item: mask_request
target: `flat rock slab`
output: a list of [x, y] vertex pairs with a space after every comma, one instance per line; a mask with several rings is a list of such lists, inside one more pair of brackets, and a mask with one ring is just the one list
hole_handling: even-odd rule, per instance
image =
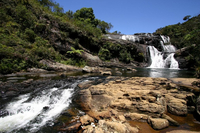
[[192, 85], [192, 82], [197, 81], [200, 79], [192, 78], [171, 78], [169, 79], [173, 81], [173, 82], [182, 84], [187, 85]]
[[[96, 119], [101, 120], [101, 119], [124, 122], [126, 123], [126, 120], [140, 121], [147, 122], [151, 125], [154, 130], [160, 130], [168, 127], [170, 123], [172, 125], [178, 126], [179, 124], [171, 118], [164, 115], [168, 112], [172, 114], [179, 115], [187, 115], [188, 113], [187, 108], [191, 106], [187, 105], [189, 98], [193, 98], [194, 94], [191, 90], [193, 89], [192, 82], [198, 79], [184, 79], [182, 78], [170, 80], [166, 78], [137, 77], [128, 78], [122, 77], [111, 77], [105, 78], [106, 82], [101, 83], [96, 85], [93, 85], [88, 88], [84, 89], [79, 92], [80, 100], [80, 104], [83, 108], [87, 114]], [[114, 131], [124, 132], [122, 124], [120, 129], [117, 127], [111, 131]], [[109, 127], [114, 127], [116, 126], [112, 125], [117, 123], [112, 123], [106, 122], [106, 125], [109, 125]], [[182, 89], [181, 82], [188, 84], [183, 86], [188, 89]], [[104, 112], [108, 112], [107, 115], [101, 115], [106, 113]], [[113, 112], [121, 112], [119, 113], [110, 113]]]

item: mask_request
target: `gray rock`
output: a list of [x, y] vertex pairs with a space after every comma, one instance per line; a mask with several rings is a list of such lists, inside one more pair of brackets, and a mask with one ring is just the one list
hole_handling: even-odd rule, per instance
[[15, 96], [19, 94], [19, 92], [15, 91], [7, 91], [6, 94], [7, 97]]

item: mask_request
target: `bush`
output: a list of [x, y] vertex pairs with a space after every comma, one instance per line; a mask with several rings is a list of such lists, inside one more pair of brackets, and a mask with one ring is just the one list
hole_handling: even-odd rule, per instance
[[73, 58], [68, 58], [70, 59], [60, 61], [60, 63], [67, 65], [75, 65], [73, 66], [83, 67], [87, 65], [87, 62], [85, 60], [81, 59]]
[[111, 59], [111, 55], [109, 50], [104, 48], [101, 48], [98, 54], [99, 57], [103, 60], [110, 60]]
[[120, 52], [119, 60], [126, 63], [130, 63], [130, 61], [134, 60], [131, 58], [131, 54], [126, 51], [128, 50], [122, 49]]

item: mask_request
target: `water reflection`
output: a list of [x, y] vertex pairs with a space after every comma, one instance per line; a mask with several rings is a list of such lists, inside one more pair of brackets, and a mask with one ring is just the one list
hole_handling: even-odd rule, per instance
[[[192, 71], [178, 69], [174, 69], [158, 68], [136, 68], [137, 71], [135, 72], [130, 71], [126, 70], [123, 69], [123, 68], [121, 69], [116, 70], [119, 71], [122, 73], [122, 76], [129, 77], [151, 77], [158, 78], [156, 77], [171, 78], [194, 78], [194, 73], [196, 72]], [[117, 75], [116, 71], [114, 68], [112, 72], [114, 74], [112, 75]]]
[[149, 76], [147, 77], [156, 77], [154, 78], [159, 77], [171, 78], [178, 77], [179, 71], [179, 70], [165, 69], [149, 69], [148, 72], [149, 72]]

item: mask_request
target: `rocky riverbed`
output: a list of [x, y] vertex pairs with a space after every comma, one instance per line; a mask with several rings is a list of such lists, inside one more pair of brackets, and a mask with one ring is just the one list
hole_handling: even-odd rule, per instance
[[196, 106], [194, 100], [199, 92], [199, 88], [195, 86], [191, 86], [191, 83], [197, 79], [171, 79], [161, 78], [139, 77], [126, 78], [118, 77], [108, 77], [103, 83], [96, 85], [91, 85], [91, 82], [80, 84], [79, 87], [83, 89], [79, 91], [80, 99], [80, 103], [86, 113], [87, 114], [80, 118], [80, 124], [82, 127], [84, 133], [101, 132], [118, 132], [122, 133], [126, 132], [135, 133], [140, 132], [140, 127], [136, 125], [130, 125], [130, 121], [136, 121], [145, 122], [149, 124], [154, 130], [161, 130], [170, 126], [179, 126], [179, 123], [172, 118], [168, 115], [169, 113], [175, 115], [184, 117], [188, 115], [188, 113], [192, 113], [196, 112]]
[[[92, 78], [78, 84], [76, 88], [76, 95], [72, 100], [81, 106], [82, 113], [74, 111], [70, 108], [60, 115], [66, 115], [73, 116], [70, 121], [66, 122], [64, 121], [56, 123], [67, 123], [65, 124], [61, 124], [57, 129], [58, 132], [80, 132], [89, 133], [96, 132], [94, 133], [112, 132], [125, 133], [123, 132], [136, 133], [141, 133], [149, 129], [143, 128], [149, 126], [152, 133], [157, 133], [169, 127], [174, 127], [174, 129], [179, 129], [183, 130], [185, 128], [179, 128], [183, 123], [171, 116], [177, 116], [184, 119], [181, 121], [185, 121], [187, 117], [191, 117], [191, 114], [195, 114], [192, 117], [199, 118], [200, 104], [198, 96], [200, 92], [199, 86], [200, 84], [199, 80], [192, 78], [168, 78], [134, 77], [109, 76], [106, 78], [96, 78], [95, 80]], [[17, 96], [24, 93], [38, 91], [42, 89], [61, 86], [66, 82], [72, 82], [85, 77], [86, 76], [66, 77], [61, 74], [61, 78], [54, 81], [50, 78], [39, 80], [27, 79], [20, 83], [6, 82], [1, 82], [0, 87], [1, 92], [0, 97], [3, 99]], [[0, 117], [8, 116], [8, 112], [1, 112]], [[200, 131], [199, 124], [195, 124], [197, 125], [193, 132]], [[170, 130], [170, 132], [175, 133], [175, 131]], [[180, 132], [187, 132], [185, 130]]]

